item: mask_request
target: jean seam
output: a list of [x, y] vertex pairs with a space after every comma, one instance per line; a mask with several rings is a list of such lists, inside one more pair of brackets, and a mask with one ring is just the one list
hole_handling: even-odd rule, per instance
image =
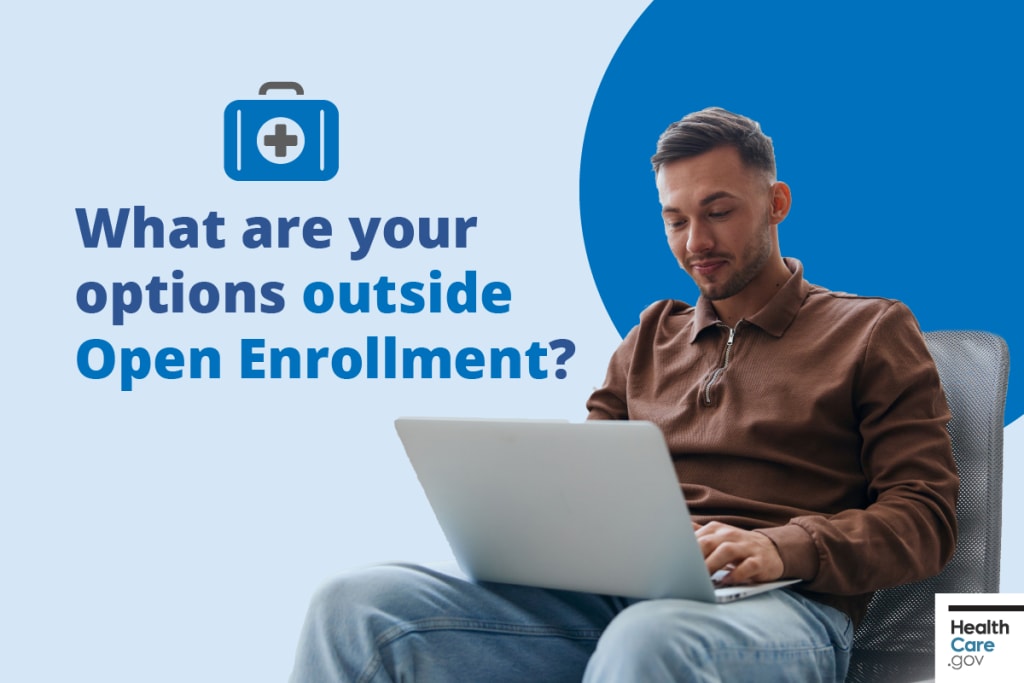
[[383, 662], [380, 652], [405, 636], [415, 633], [446, 630], [516, 635], [528, 637], [551, 637], [575, 640], [598, 640], [603, 632], [599, 629], [575, 629], [536, 625], [528, 625], [468, 619], [436, 618], [428, 618], [398, 624], [380, 634], [375, 641], [374, 657], [368, 662], [356, 683], [368, 683], [379, 670]]
[[785, 655], [802, 656], [807, 653], [823, 652], [836, 650], [835, 646], [830, 643], [826, 644], [816, 644], [811, 643], [804, 645], [789, 645], [783, 644], [717, 647], [713, 651], [716, 657], [720, 653], [727, 653], [763, 655]]

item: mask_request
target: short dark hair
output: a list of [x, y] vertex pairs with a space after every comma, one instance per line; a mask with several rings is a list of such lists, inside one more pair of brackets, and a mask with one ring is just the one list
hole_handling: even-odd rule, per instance
[[659, 138], [656, 152], [650, 160], [656, 173], [665, 164], [675, 160], [694, 157], [722, 146], [731, 146], [737, 150], [744, 164], [751, 168], [765, 171], [774, 179], [776, 172], [774, 149], [771, 139], [763, 133], [757, 121], [718, 107], [713, 107], [691, 113], [668, 127]]

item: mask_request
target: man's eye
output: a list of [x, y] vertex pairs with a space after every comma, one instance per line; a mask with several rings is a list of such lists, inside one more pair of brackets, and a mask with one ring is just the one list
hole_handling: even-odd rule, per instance
[[727, 217], [732, 211], [731, 209], [730, 210], [718, 211], [709, 213], [708, 216], [714, 219], [719, 219]]

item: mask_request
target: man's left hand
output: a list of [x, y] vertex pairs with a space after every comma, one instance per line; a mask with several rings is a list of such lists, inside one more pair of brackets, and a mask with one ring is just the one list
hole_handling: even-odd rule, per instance
[[731, 570], [721, 585], [731, 585], [772, 581], [782, 578], [784, 564], [774, 543], [765, 535], [713, 521], [701, 526], [694, 523], [695, 532], [706, 562], [709, 574], [731, 566]]

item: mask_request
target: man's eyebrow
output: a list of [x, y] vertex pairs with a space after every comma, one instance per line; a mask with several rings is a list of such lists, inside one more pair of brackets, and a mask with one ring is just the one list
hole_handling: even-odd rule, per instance
[[700, 203], [701, 206], [705, 206], [719, 199], [724, 198], [734, 198], [736, 196], [726, 191], [722, 190], [722, 191], [715, 192], [703, 198]]

